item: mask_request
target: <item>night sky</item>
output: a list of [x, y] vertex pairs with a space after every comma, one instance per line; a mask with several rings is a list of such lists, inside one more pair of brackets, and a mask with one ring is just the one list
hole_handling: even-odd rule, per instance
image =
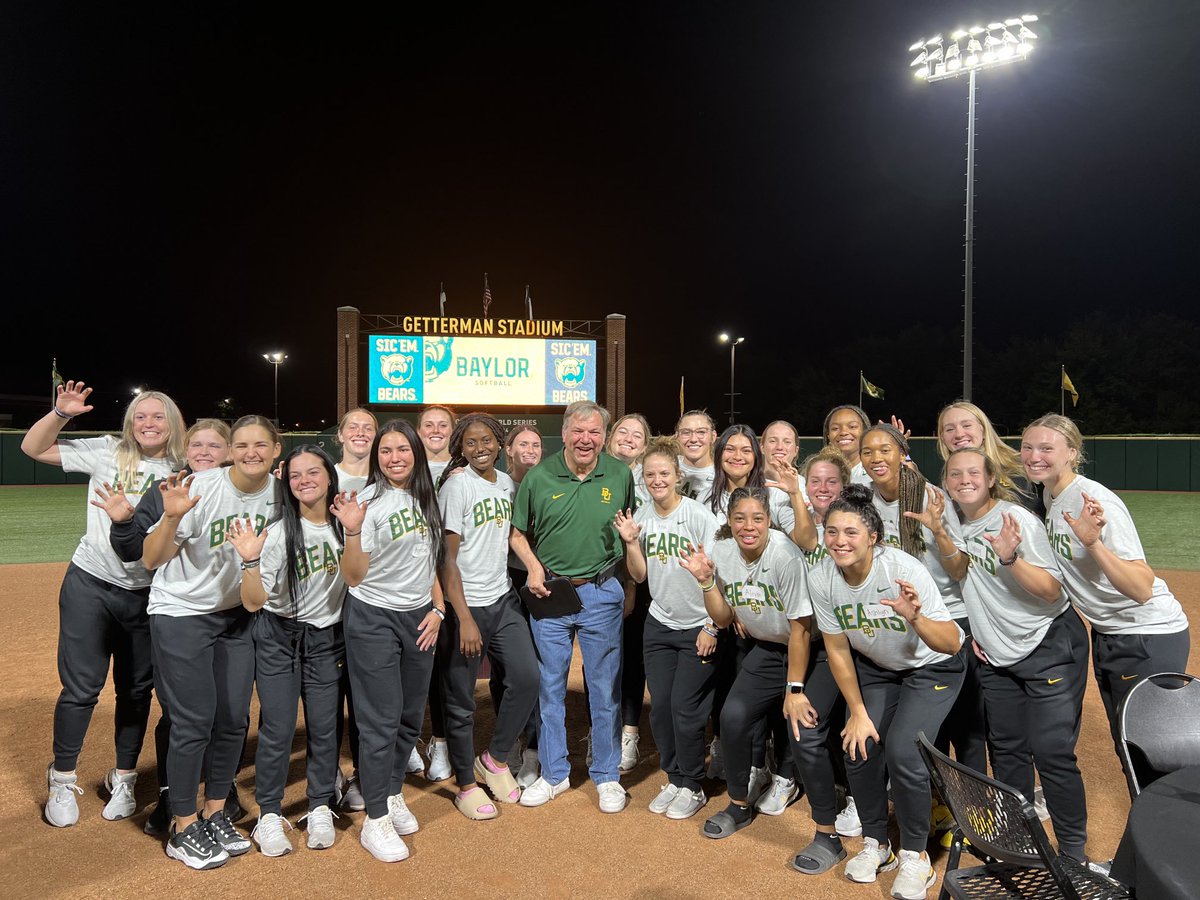
[[1058, 365], [1064, 361], [1083, 397], [1077, 415], [1093, 433], [1145, 419], [1146, 403], [1178, 407], [1154, 358], [1065, 337], [1086, 321], [1102, 341], [1150, 319], [1182, 346], [1172, 364], [1193, 376], [1200, 322], [1195, 285], [1200, 170], [1200, 5], [1188, 0], [1052, 0], [1026, 7], [997, 3], [691, 3], [462, 7], [383, 18], [347, 7], [271, 14], [230, 6], [10, 3], [0, 13], [0, 282], [10, 318], [0, 405], [19, 427], [45, 409], [12, 398], [49, 394], [50, 365], [96, 386], [92, 427], [111, 426], [135, 384], [168, 390], [194, 419], [232, 395], [240, 412], [272, 412], [272, 370], [260, 354], [285, 349], [279, 396], [283, 421], [311, 427], [335, 416], [335, 308], [346, 304], [374, 314], [436, 314], [439, 282], [445, 282], [449, 315], [480, 315], [484, 271], [490, 276], [494, 316], [521, 317], [524, 286], [530, 283], [537, 318], [629, 317], [629, 404], [664, 430], [675, 424], [680, 376], [686, 376], [688, 405], [727, 410], [728, 352], [714, 340], [721, 329], [746, 337], [737, 357], [741, 417], [757, 426], [783, 413], [812, 435], [829, 405], [856, 400], [859, 368], [888, 393], [872, 414], [900, 413], [920, 434], [932, 431], [937, 408], [960, 394], [966, 78], [929, 85], [911, 77], [909, 44], [930, 34], [1035, 11], [1038, 46], [1030, 60], [978, 77], [975, 399], [1009, 430], [1025, 415], [1058, 405]]

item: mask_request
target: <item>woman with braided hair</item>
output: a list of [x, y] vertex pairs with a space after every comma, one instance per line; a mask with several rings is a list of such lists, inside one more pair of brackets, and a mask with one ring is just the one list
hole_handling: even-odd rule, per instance
[[[504, 443], [504, 428], [490, 415], [475, 412], [458, 420], [449, 442], [450, 461], [440, 481], [438, 497], [445, 531], [447, 560], [444, 587], [450, 609], [440, 634], [436, 663], [445, 703], [446, 737], [450, 761], [458, 788], [454, 804], [469, 820], [495, 819], [500, 811], [476, 783], [482, 780], [497, 801], [516, 804], [522, 793], [505, 759], [529, 718], [538, 695], [539, 673], [532, 638], [507, 569], [515, 486], [509, 476], [494, 467]], [[476, 757], [474, 750], [475, 683], [484, 654], [503, 668], [505, 684], [504, 702], [497, 712], [495, 726], [488, 748]], [[461, 473], [452, 478], [447, 474], [462, 467]], [[536, 559], [524, 559], [526, 565], [536, 565]]]
[[[909, 444], [897, 427], [881, 423], [870, 428], [862, 437], [861, 460], [874, 485], [873, 502], [883, 521], [885, 543], [897, 547], [922, 562], [937, 585], [949, 614], [968, 637], [972, 634], [960, 583], [966, 575], [969, 562], [958, 516], [940, 488], [929, 485], [916, 468], [905, 464], [909, 456]], [[962, 690], [937, 742], [944, 749], [953, 743], [957, 760], [980, 772], [987, 772], [986, 724], [978, 673], [978, 662], [967, 640], [959, 652], [966, 669]], [[948, 811], [940, 816], [939, 830], [949, 824]]]

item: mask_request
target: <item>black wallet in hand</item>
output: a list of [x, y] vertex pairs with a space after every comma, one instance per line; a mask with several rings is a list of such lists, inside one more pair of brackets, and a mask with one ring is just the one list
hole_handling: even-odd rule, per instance
[[539, 597], [532, 594], [526, 585], [519, 590], [520, 597], [534, 619], [558, 618], [580, 612], [583, 608], [577, 592], [570, 579], [564, 576], [553, 576], [545, 581], [544, 585], [551, 593], [546, 597]]

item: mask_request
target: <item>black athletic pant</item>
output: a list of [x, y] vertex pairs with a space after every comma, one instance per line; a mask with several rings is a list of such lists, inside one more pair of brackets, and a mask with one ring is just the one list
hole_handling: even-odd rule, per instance
[[422, 651], [417, 648], [418, 628], [433, 606], [426, 604], [415, 610], [403, 612], [373, 606], [358, 599], [350, 592], [343, 607], [343, 631], [360, 732], [359, 765], [360, 782], [369, 818], [379, 818], [388, 814], [387, 797], [400, 793], [404, 784], [407, 763], [419, 735], [434, 664], [434, 650]]
[[856, 652], [855, 663], [860, 690], [868, 715], [881, 739], [881, 746], [868, 738], [866, 760], [847, 761], [847, 773], [865, 836], [887, 844], [888, 798], [887, 783], [890, 778], [902, 849], [925, 850], [929, 834], [931, 797], [929, 777], [917, 744], [917, 733], [936, 734], [953, 705], [963, 681], [964, 664], [957, 654], [942, 662], [897, 672], [884, 669]]
[[[502, 663], [492, 659], [489, 686], [494, 711], [498, 714], [502, 706], [505, 690], [505, 676]], [[526, 740], [526, 749], [535, 751], [538, 749], [538, 729], [540, 721], [539, 697], [535, 696], [534, 708], [523, 730]], [[525, 570], [510, 566], [508, 570], [514, 591], [519, 593], [519, 589], [525, 585], [528, 575]], [[519, 603], [519, 609], [529, 631], [529, 613], [523, 603]], [[532, 632], [529, 638], [532, 642]]]
[[196, 797], [203, 770], [208, 766], [205, 794], [206, 800], [225, 800], [230, 792], [244, 746], [255, 667], [251, 614], [240, 605], [232, 609], [199, 615], [174, 617], [161, 614], [150, 616], [154, 655], [155, 686], [172, 716], [167, 768], [172, 814], [183, 817], [196, 814]]
[[651, 600], [648, 583], [644, 582], [636, 585], [635, 604], [632, 612], [623, 621], [621, 701], [621, 716], [622, 726], [635, 728], [639, 727], [644, 708], [647, 679], [643, 656], [643, 637]]
[[512, 590], [491, 605], [471, 608], [471, 613], [482, 637], [482, 656], [466, 657], [460, 651], [459, 619], [451, 607], [438, 635], [437, 665], [444, 701], [446, 732], [450, 762], [458, 785], [474, 783], [474, 727], [476, 679], [484, 654], [495, 664], [500, 660], [505, 684], [504, 704], [496, 713], [494, 729], [487, 751], [499, 762], [504, 762], [510, 749], [527, 722], [536, 703], [539, 689], [538, 661], [529, 628], [520, 610], [520, 601]]
[[350, 681], [348, 667], [343, 667], [339, 681], [339, 690], [337, 712], [336, 727], [338, 739], [338, 755], [340, 759], [342, 737], [348, 732], [351, 757], [353, 767], [356, 772], [358, 767], [359, 742], [360, 738], [353, 703], [352, 687]]
[[1092, 657], [1095, 677], [1110, 727], [1110, 732], [1120, 758], [1120, 741], [1116, 713], [1123, 698], [1142, 677], [1165, 672], [1186, 673], [1190, 649], [1190, 634], [1187, 628], [1173, 634], [1102, 634], [1092, 628]]
[[[798, 772], [810, 805], [813, 820], [817, 825], [833, 826], [838, 812], [836, 786], [839, 780], [845, 778], [843, 759], [839, 735], [845, 723], [845, 706], [836, 682], [829, 667], [827, 653], [820, 639], [811, 645], [809, 670], [805, 679], [805, 694], [818, 716], [816, 728], [800, 728], [800, 741], [792, 741], [792, 750]], [[837, 755], [833, 756], [830, 749], [831, 735], [836, 739]]]
[[[732, 626], [721, 632], [717, 654], [719, 658], [712, 716], [714, 737], [722, 738], [722, 715], [724, 703], [755, 642], [754, 638], [742, 637]], [[779, 773], [788, 779], [794, 776], [791, 755], [785, 749], [788, 743], [787, 731], [783, 717], [781, 703], [778, 709], [769, 709], [766, 715], [753, 723], [752, 740], [752, 765], [757, 768], [763, 768], [767, 762], [767, 735], [769, 730], [773, 736], [776, 749], [776, 766]]]
[[1019, 790], [1030, 801], [1034, 791], [1034, 766], [1040, 776], [1059, 848], [1081, 859], [1088, 834], [1084, 785], [1075, 752], [1079, 736], [1083, 701], [1086, 686], [1088, 645], [1085, 627], [1073, 608], [1068, 608], [1054, 620], [1039, 645], [1026, 657], [1010, 666], [980, 665], [979, 670], [987, 712], [994, 778]]
[[308, 809], [332, 805], [336, 775], [338, 747], [336, 717], [339, 679], [345, 665], [345, 649], [340, 622], [320, 628], [263, 610], [255, 616], [254, 630], [257, 688], [260, 704], [260, 719], [256, 757], [256, 799], [261, 813], [281, 814], [292, 743], [296, 730], [298, 701], [303, 701], [307, 749], [307, 787]]
[[958, 653], [964, 664], [964, 677], [962, 687], [954, 704], [943, 723], [935, 742], [937, 748], [947, 754], [953, 745], [955, 760], [983, 774], [987, 775], [988, 749], [988, 734], [986, 714], [979, 675], [980, 662], [973, 649], [971, 627], [968, 617], [955, 620], [966, 636]]
[[63, 772], [74, 771], [96, 703], [106, 683], [111, 658], [116, 701], [115, 732], [116, 768], [135, 770], [148, 724], [153, 682], [152, 652], [147, 607], [149, 588], [130, 590], [98, 579], [72, 563], [68, 567], [59, 596], [58, 670], [62, 688], [55, 706], [53, 744], [55, 770]]
[[711, 711], [720, 647], [707, 657], [700, 657], [695, 649], [700, 627], [682, 630], [671, 629], [651, 615], [645, 618], [643, 638], [644, 669], [651, 696], [650, 722], [661, 765], [671, 784], [694, 791], [700, 791], [705, 759], [705, 727]]
[[[725, 757], [726, 779], [730, 796], [745, 799], [748, 793], [750, 769], [758, 752], [756, 740], [765, 740], [765, 725], [773, 712], [782, 720], [783, 693], [787, 680], [787, 644], [755, 640], [749, 651], [726, 698], [721, 714], [722, 749]], [[781, 740], [777, 738], [776, 755], [777, 774], [792, 779], [795, 771], [790, 740], [785, 734]]]

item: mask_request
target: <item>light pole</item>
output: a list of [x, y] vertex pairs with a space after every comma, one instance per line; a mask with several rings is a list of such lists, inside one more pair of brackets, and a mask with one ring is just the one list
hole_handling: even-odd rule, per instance
[[730, 348], [730, 409], [729, 413], [731, 426], [736, 423], [736, 407], [735, 374], [736, 347], [746, 339], [743, 337], [732, 338], [728, 333], [722, 333], [718, 335], [719, 342], [729, 344]]
[[[971, 400], [973, 364], [972, 346], [973, 324], [974, 162], [976, 71], [995, 68], [1025, 59], [1032, 50], [1037, 36], [1027, 25], [1038, 20], [1037, 15], [1027, 14], [998, 22], [952, 32], [948, 44], [939, 34], [929, 39], [918, 40], [910, 48], [910, 52], [920, 51], [910, 64], [917, 78], [935, 82], [968, 74], [968, 103], [964, 267], [963, 399]], [[967, 40], [965, 54], [960, 41]], [[1010, 28], [1018, 28], [1017, 34], [1011, 33]], [[980, 35], [986, 35], [981, 43]]]
[[278, 401], [278, 388], [279, 368], [288, 357], [287, 354], [280, 351], [274, 351], [274, 352], [262, 354], [263, 358], [274, 366], [274, 420], [277, 425], [280, 423]]

